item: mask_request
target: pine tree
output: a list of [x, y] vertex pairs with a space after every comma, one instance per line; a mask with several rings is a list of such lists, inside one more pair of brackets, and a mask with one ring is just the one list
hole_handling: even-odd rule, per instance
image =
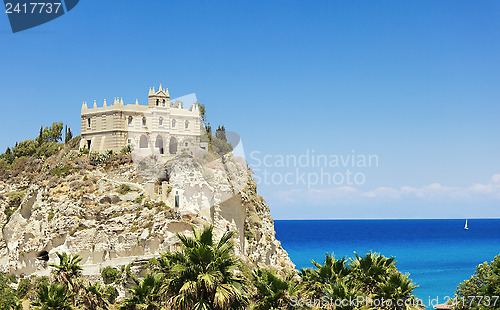
[[68, 127], [67, 132], [65, 136], [65, 143], [67, 143], [73, 138], [72, 133], [70, 127], [69, 129]]
[[43, 125], [41, 125], [39, 133], [39, 135], [36, 140], [39, 144], [42, 144], [43, 142]]

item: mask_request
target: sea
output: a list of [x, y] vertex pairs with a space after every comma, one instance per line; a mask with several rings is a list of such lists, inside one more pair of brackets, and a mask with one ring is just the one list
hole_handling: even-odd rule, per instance
[[362, 255], [370, 251], [379, 253], [385, 256], [396, 258], [396, 266], [401, 272], [410, 274], [410, 278], [419, 286], [414, 290], [414, 294], [430, 309], [437, 303], [444, 303], [449, 296], [453, 298], [457, 285], [475, 273], [476, 266], [486, 261], [490, 263], [500, 252], [500, 219], [468, 219], [468, 230], [464, 229], [465, 219], [424, 219], [420, 220], [275, 220], [276, 235], [298, 269], [312, 267], [311, 259], [323, 264], [326, 253], [334, 253], [335, 257], [354, 257], [354, 252]]

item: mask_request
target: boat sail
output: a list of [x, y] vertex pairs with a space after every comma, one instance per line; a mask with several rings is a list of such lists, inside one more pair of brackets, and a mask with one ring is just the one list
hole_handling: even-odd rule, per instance
[[469, 229], [468, 226], [468, 222], [466, 218], [465, 223], [464, 230], [468, 230]]

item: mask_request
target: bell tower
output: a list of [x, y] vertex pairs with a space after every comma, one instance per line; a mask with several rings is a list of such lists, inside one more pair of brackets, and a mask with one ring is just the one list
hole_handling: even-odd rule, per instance
[[170, 97], [169, 93], [168, 88], [163, 89], [161, 83], [158, 90], [156, 93], [154, 87], [149, 89], [148, 98], [148, 106], [151, 107], [163, 107], [167, 108], [170, 107]]

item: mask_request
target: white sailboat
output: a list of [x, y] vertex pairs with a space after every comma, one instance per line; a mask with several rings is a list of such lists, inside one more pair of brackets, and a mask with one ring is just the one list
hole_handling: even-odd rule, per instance
[[465, 223], [464, 230], [468, 230], [468, 222], [466, 218]]

